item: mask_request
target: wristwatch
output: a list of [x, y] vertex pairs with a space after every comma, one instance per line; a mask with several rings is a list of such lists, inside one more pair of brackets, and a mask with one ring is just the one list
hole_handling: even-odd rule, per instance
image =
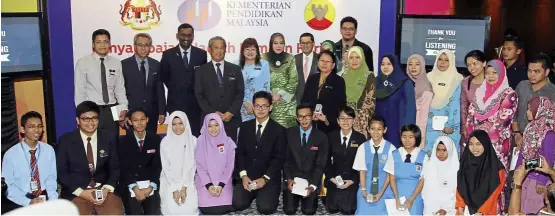
[[522, 185], [517, 185], [517, 184], [513, 182], [511, 186], [512, 186], [513, 189], [522, 189]]

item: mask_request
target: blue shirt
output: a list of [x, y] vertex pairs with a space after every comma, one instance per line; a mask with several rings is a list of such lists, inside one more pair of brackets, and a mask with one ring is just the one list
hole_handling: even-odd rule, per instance
[[[146, 76], [145, 79], [146, 83], [148, 81], [149, 67], [148, 61], [148, 57], [144, 59], [145, 63], [144, 66], [145, 64], [145, 73], [146, 71], [145, 76]], [[140, 72], [141, 66], [141, 62], [144, 60], [142, 60], [136, 55], [135, 54], [135, 58], [137, 62], [139, 70]]]
[[[139, 141], [141, 140], [145, 140], [146, 138], [146, 134], [145, 137], [142, 139], [141, 139], [135, 134], [134, 133], [137, 142], [137, 146], [140, 147]], [[150, 182], [150, 186], [152, 186], [153, 190], [157, 190], [157, 184], [153, 182]], [[137, 183], [133, 183], [128, 186], [130, 190], [134, 189], [132, 188], [139, 185]], [[144, 146], [144, 143], [143, 144]]]
[[304, 131], [301, 126], [299, 126], [300, 132], [301, 141], [301, 145], [302, 145], [303, 133], [306, 133], [306, 138], [307, 140], [306, 140], [308, 144], [308, 136], [309, 137], [312, 130], [312, 126], [310, 126], [310, 128], [308, 130]]
[[[22, 141], [11, 147], [4, 155], [2, 166], [2, 174], [8, 187], [8, 193], [7, 198], [17, 204], [23, 206], [28, 206], [31, 200], [26, 197], [26, 194], [31, 192], [30, 184], [31, 176], [31, 169], [30, 164], [31, 156], [29, 150], [31, 150], [29, 146]], [[48, 199], [53, 200], [58, 199], [57, 186], [57, 178], [56, 159], [54, 149], [49, 145], [39, 141], [36, 149], [35, 156], [37, 160], [41, 189], [46, 191], [48, 194]]]

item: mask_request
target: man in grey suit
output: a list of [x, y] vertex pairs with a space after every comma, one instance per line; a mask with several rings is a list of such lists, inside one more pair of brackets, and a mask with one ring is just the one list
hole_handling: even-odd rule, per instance
[[225, 61], [226, 43], [222, 37], [217, 36], [209, 39], [209, 50], [212, 61], [199, 67], [195, 72], [195, 94], [199, 105], [202, 111], [202, 116], [212, 113], [216, 113], [221, 116], [224, 123], [224, 127], [228, 136], [236, 142], [237, 138], [237, 129], [241, 121], [240, 109], [242, 105], [244, 94], [244, 83], [241, 68], [237, 65]]
[[[132, 56], [121, 61], [123, 74], [125, 82], [126, 93], [129, 104], [129, 109], [133, 109], [140, 108], [146, 111], [148, 119], [147, 130], [156, 134], [157, 128], [157, 123], [162, 124], [165, 119], [165, 109], [166, 105], [164, 88], [161, 80], [159, 71], [160, 67], [160, 63], [155, 59], [148, 57], [152, 40], [151, 36], [146, 33], [139, 33], [134, 36], [134, 42], [135, 54]], [[130, 125], [132, 124], [126, 118], [126, 123]]]
[[303, 94], [305, 86], [306, 81], [309, 75], [313, 74], [318, 72], [317, 64], [318, 60], [318, 55], [314, 51], [314, 36], [310, 33], [303, 33], [300, 37], [300, 41], [302, 53], [295, 55], [296, 66], [298, 75], [298, 84], [296, 94], [297, 104], [300, 104]]

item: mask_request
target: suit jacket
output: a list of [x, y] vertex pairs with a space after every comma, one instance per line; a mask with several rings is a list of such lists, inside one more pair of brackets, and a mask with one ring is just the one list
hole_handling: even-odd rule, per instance
[[146, 131], [142, 151], [139, 151], [139, 146], [134, 133], [128, 133], [124, 136], [120, 138], [118, 149], [121, 171], [120, 187], [123, 191], [128, 192], [128, 186], [138, 181], [149, 180], [149, 181], [157, 184], [158, 188], [160, 188], [160, 184], [159, 182], [161, 170], [160, 145], [161, 140], [159, 135]]
[[120, 176], [120, 172], [117, 147], [117, 140], [108, 132], [100, 130], [97, 131], [97, 153], [96, 170], [92, 177], [90, 172], [85, 149], [85, 145], [81, 137], [79, 129], [76, 130], [62, 135], [57, 145], [56, 158], [58, 176], [58, 180], [62, 187], [61, 193], [61, 197], [70, 200], [76, 197], [72, 194], [77, 188], [86, 189], [90, 181], [91, 177], [98, 183], [110, 185], [116, 187]]
[[[373, 53], [371, 48], [366, 44], [362, 42], [357, 39], [356, 38], [352, 46], [357, 46], [361, 47], [364, 53], [366, 60], [365, 60], [370, 71], [374, 71], [373, 58]], [[339, 58], [337, 59], [342, 60], [343, 53], [343, 49], [342, 40], [340, 39], [339, 41], [335, 43], [335, 55]]]
[[129, 104], [129, 109], [138, 108], [142, 108], [150, 115], [154, 114], [159, 115], [165, 115], [166, 102], [163, 84], [160, 78], [160, 63], [156, 60], [149, 57], [147, 58], [148, 64], [148, 78], [145, 85], [144, 78], [139, 69], [140, 65], [137, 63], [135, 55], [132, 56], [121, 61], [122, 65], [122, 70], [124, 78], [127, 97]]
[[315, 125], [318, 129], [326, 133], [328, 133], [339, 128], [337, 123], [338, 111], [341, 107], [346, 105], [346, 88], [344, 79], [332, 72], [327, 77], [318, 96], [318, 90], [320, 75], [319, 73], [311, 75], [307, 80], [302, 101], [306, 103], [310, 103], [314, 108], [318, 104], [322, 104], [322, 111], [330, 123], [327, 127], [322, 121], [317, 121]]
[[256, 137], [257, 123], [255, 119], [254, 119], [241, 123], [238, 139], [235, 162], [237, 173], [246, 169], [248, 177], [252, 180], [258, 179], [266, 175], [274, 182], [280, 183], [281, 179], [281, 172], [285, 158], [285, 145], [286, 141], [284, 128], [272, 119], [269, 119], [267, 124], [263, 131], [259, 142], [257, 142]]
[[[328, 134], [328, 138], [330, 149], [330, 159], [326, 168], [326, 178], [325, 182], [327, 188], [329, 184], [334, 184], [328, 179], [333, 178], [339, 175], [345, 180], [351, 180], [354, 182], [353, 186], [358, 186], [359, 180], [359, 172], [353, 169], [352, 169], [354, 161], [358, 148], [358, 146], [363, 144], [366, 140], [365, 136], [362, 134], [353, 130], [351, 135], [347, 143], [348, 147], [346, 148], [343, 144], [341, 130], [336, 130]], [[357, 144], [354, 147], [353, 144]]]
[[178, 45], [163, 52], [160, 67], [161, 78], [168, 90], [167, 109], [169, 113], [178, 110], [186, 112], [188, 115], [199, 114], [200, 112], [194, 93], [195, 70], [201, 65], [206, 64], [207, 60], [207, 52], [191, 45], [191, 52], [188, 67], [185, 67], [182, 58], [182, 54]]
[[307, 180], [311, 185], [320, 186], [322, 176], [326, 167], [329, 154], [328, 153], [328, 142], [326, 134], [313, 127], [310, 134], [307, 138], [307, 144], [301, 147], [301, 136], [299, 126], [290, 127], [286, 132], [287, 137], [286, 160], [284, 167], [284, 179], [294, 179], [294, 177], [299, 177]]
[[197, 101], [201, 108], [203, 117], [208, 114], [218, 111], [222, 113], [229, 112], [233, 114], [232, 122], [234, 122], [238, 126], [241, 121], [241, 117], [240, 110], [243, 102], [244, 92], [244, 83], [241, 68], [237, 65], [224, 61], [223, 80], [223, 86], [220, 87], [215, 69], [213, 63], [209, 62], [199, 67], [196, 72], [195, 81], [195, 92]]
[[[298, 75], [298, 83], [296, 92], [297, 104], [300, 104], [301, 100], [304, 90], [305, 86], [304, 73], [303, 69], [304, 67], [303, 62], [304, 54], [302, 53], [298, 53], [300, 54], [295, 55], [296, 67]], [[311, 66], [311, 70], [309, 71], [309, 75], [313, 74], [318, 73], [318, 54], [314, 52], [313, 53], [313, 57]]]

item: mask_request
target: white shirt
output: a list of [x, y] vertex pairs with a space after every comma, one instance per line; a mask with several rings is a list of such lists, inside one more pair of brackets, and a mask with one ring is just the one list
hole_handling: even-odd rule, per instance
[[[343, 133], [341, 130], [340, 132], [341, 144], [343, 144], [344, 140], [348, 141], [346, 142], [344, 147], [346, 148], [350, 147], [349, 146], [348, 140], [349, 141], [352, 134], [352, 129], [347, 135], [343, 135]], [[344, 139], [345, 138], [347, 139]]]
[[[371, 138], [370, 140], [361, 145], [357, 150], [357, 151], [353, 165], [353, 169], [359, 171], [365, 171], [367, 170], [365, 158], [365, 151], [366, 145], [370, 148], [372, 153], [376, 153], [375, 152], [374, 146], [376, 146]], [[383, 153], [385, 145], [385, 139], [381, 139], [383, 140], [379, 143], [378, 154], [379, 154]], [[392, 157], [392, 153], [395, 149], [396, 150], [395, 146], [391, 145], [388, 154], [388, 159]]]
[[222, 79], [223, 81], [224, 71], [224, 65], [225, 61], [221, 60], [223, 61], [219, 62], [212, 61], [213, 66], [216, 73], [216, 76], [218, 76], [218, 66], [215, 64], [220, 63], [220, 66], [219, 67], [221, 71]]
[[[384, 171], [385, 171], [390, 174], [395, 175], [394, 172], [394, 162], [393, 157], [388, 157], [388, 159], [384, 167]], [[411, 153], [411, 159], [410, 157], [411, 163], [415, 163], [419, 153], [422, 150], [418, 147], [415, 147]], [[401, 162], [405, 162], [404, 161], [409, 153], [404, 149], [406, 148], [401, 147], [399, 150], [401, 157]], [[426, 154], [424, 161], [426, 161], [428, 160], [428, 156]]]
[[261, 130], [260, 134], [262, 134], [263, 133], [266, 126], [270, 118], [269, 116], [262, 122], [258, 122], [258, 118], [256, 121], [256, 128], [255, 126], [256, 130], [255, 133], [257, 132], [258, 128], [258, 126], [259, 124], [263, 126], [259, 129]]
[[[311, 52], [309, 53], [311, 54], [307, 55], [303, 53], [303, 57], [302, 61], [303, 65], [303, 73], [304, 71], [304, 65], [307, 64], [307, 70], [309, 75], [311, 70], [314, 54], [315, 53]], [[308, 56], [308, 61], [307, 59]]]
[[[92, 148], [93, 152], [93, 156], [94, 166], [96, 170], [97, 162], [97, 131], [96, 131], [89, 137], [91, 137], [91, 141], [90, 141]], [[87, 142], [88, 144], [87, 138], [90, 136], [88, 136], [81, 131], [80, 130], [80, 134], [83, 141], [85, 152], [86, 155], [87, 153]]]
[[181, 53], [180, 54], [182, 59], [183, 57], [183, 52], [187, 52], [187, 56], [188, 64], [190, 63], [191, 50], [191, 46], [188, 46], [190, 47], [186, 50], [185, 50], [179, 45], [178, 46], [179, 48]]

